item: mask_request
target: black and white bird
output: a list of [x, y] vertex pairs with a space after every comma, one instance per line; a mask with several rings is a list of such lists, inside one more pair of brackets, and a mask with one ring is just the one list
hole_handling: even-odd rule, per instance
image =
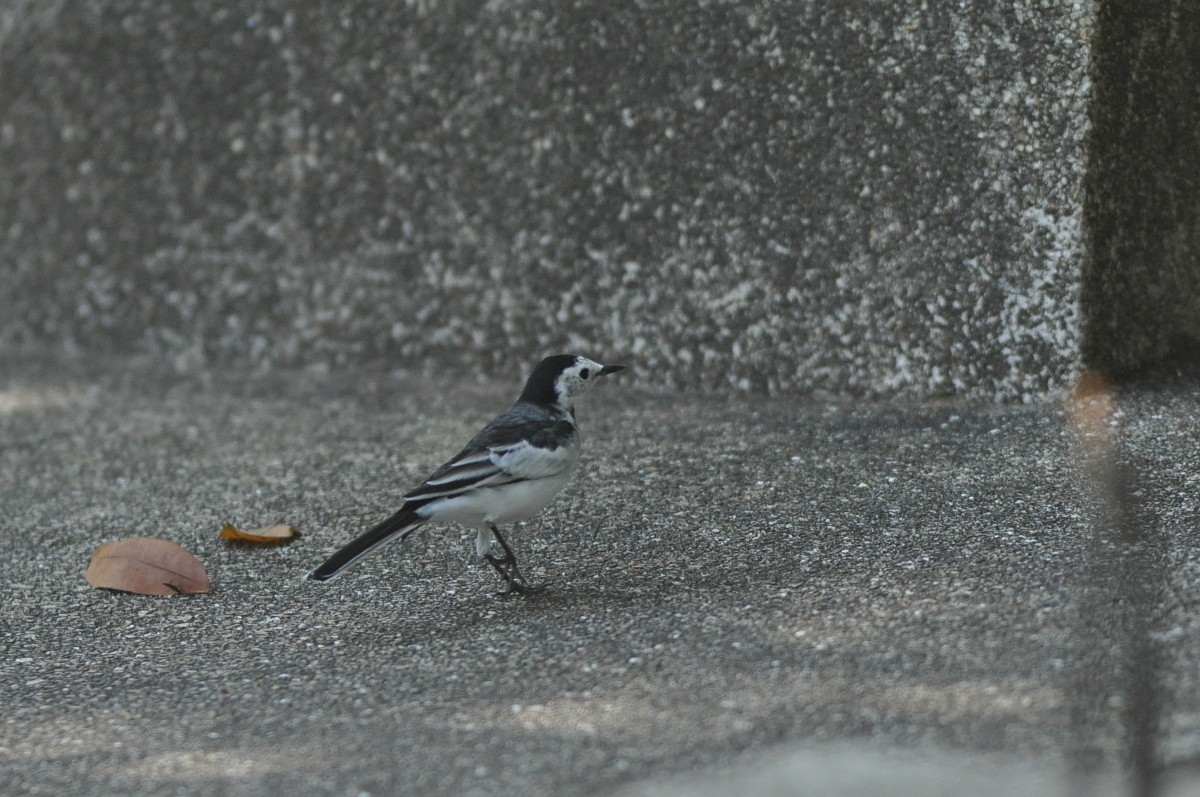
[[[310, 580], [327, 581], [385, 544], [405, 540], [426, 522], [454, 521], [476, 529], [476, 553], [491, 564], [507, 583], [506, 593], [538, 593], [546, 587], [528, 585], [519, 569], [514, 555], [498, 526], [532, 517], [547, 505], [566, 483], [579, 458], [581, 441], [574, 410], [575, 400], [587, 392], [598, 378], [624, 369], [621, 365], [604, 365], [582, 356], [564, 354], [547, 357], [533, 371], [515, 405], [486, 425], [458, 454], [405, 496], [401, 509], [329, 557], [307, 576]], [[492, 554], [497, 544], [503, 555]]]

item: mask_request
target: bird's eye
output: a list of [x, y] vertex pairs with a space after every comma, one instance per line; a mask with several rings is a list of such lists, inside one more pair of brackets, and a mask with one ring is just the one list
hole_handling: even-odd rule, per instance
[[579, 375], [582, 379], [586, 381], [590, 375], [590, 369], [585, 368], [580, 371]]

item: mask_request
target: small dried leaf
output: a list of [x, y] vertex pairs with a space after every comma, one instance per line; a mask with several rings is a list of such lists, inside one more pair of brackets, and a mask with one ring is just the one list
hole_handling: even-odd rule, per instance
[[279, 523], [263, 528], [250, 531], [245, 531], [237, 528], [231, 524], [225, 523], [222, 528], [219, 536], [224, 539], [257, 543], [282, 543], [290, 540], [297, 535], [296, 529], [289, 525]]
[[172, 595], [210, 592], [211, 586], [209, 579], [201, 563], [180, 545], [166, 539], [147, 537], [137, 537], [102, 544], [95, 549], [90, 563], [84, 575], [89, 584], [96, 588], [111, 589], [147, 595]]

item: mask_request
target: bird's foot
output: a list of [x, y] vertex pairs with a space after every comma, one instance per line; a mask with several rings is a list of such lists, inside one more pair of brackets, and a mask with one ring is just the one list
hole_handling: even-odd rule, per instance
[[496, 557], [489, 554], [485, 558], [505, 580], [507, 586], [506, 591], [497, 594], [502, 597], [512, 594], [531, 595], [542, 593], [548, 588], [549, 584], [529, 585], [521, 572], [511, 551], [506, 549], [505, 557]]
[[497, 557], [487, 553], [485, 557], [488, 561], [506, 581], [507, 589], [499, 596], [506, 596], [514, 593], [524, 596], [542, 593], [549, 587], [548, 583], [543, 583], [539, 585], [529, 585], [518, 567], [515, 555], [501, 533], [498, 527], [493, 524], [488, 527], [504, 553], [504, 557]]
[[514, 579], [503, 593], [499, 593], [500, 596], [506, 596], [512, 594], [516, 594], [524, 596], [542, 594], [549, 588], [550, 584], [547, 581], [537, 585], [528, 585], [520, 581]]

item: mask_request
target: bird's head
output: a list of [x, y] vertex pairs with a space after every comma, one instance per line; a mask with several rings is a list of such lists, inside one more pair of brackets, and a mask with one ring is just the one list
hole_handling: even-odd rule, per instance
[[605, 365], [582, 356], [564, 354], [547, 357], [537, 366], [528, 380], [519, 400], [538, 404], [555, 405], [568, 409], [573, 407], [575, 399], [585, 394], [600, 377], [623, 370], [623, 365]]

